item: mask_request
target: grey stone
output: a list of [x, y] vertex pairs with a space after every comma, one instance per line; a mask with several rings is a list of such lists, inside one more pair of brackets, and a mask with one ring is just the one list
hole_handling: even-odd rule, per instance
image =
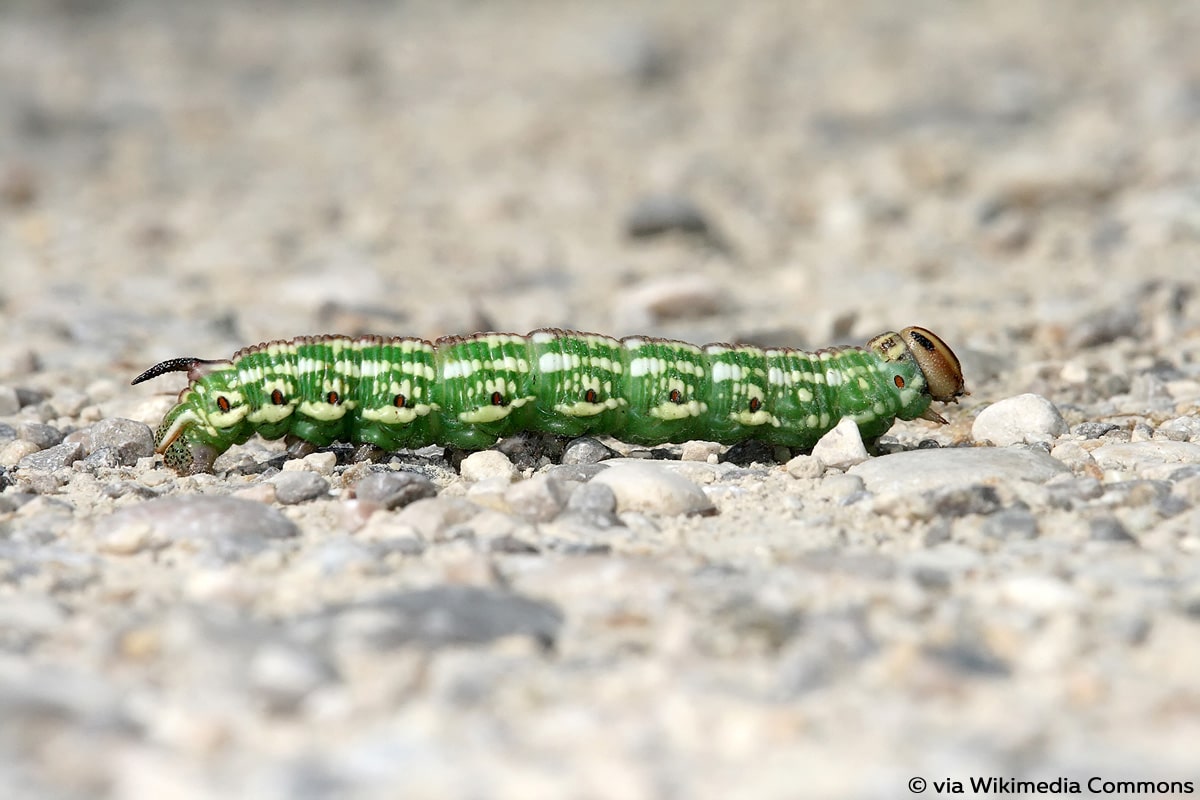
[[630, 237], [641, 238], [659, 235], [671, 231], [678, 231], [691, 234], [708, 235], [710, 228], [707, 219], [701, 210], [690, 200], [676, 195], [655, 195], [640, 198], [629, 212], [625, 221], [625, 231]]
[[113, 447], [101, 447], [96, 449], [79, 462], [85, 471], [94, 472], [104, 469], [113, 469], [122, 466], [120, 451]]
[[1135, 539], [1121, 521], [1115, 517], [1106, 516], [1090, 520], [1088, 524], [1089, 538], [1094, 541], [1136, 543]]
[[868, 490], [876, 494], [887, 493], [901, 494], [1006, 481], [1027, 481], [1043, 483], [1056, 475], [1069, 473], [1068, 468], [1041, 450], [1022, 448], [941, 448], [928, 450], [916, 450], [875, 458], [851, 468], [849, 472], [862, 478]]
[[62, 443], [64, 437], [63, 433], [51, 425], [35, 422], [22, 422], [17, 427], [18, 438], [33, 443], [41, 449], [46, 449]]
[[123, 508], [97, 521], [92, 535], [102, 543], [107, 539], [129, 537], [135, 534], [145, 538], [149, 547], [176, 543], [186, 543], [221, 562], [236, 561], [256, 554], [268, 547], [271, 541], [293, 537], [299, 533], [297, 527], [277, 509], [252, 501], [226, 496], [176, 496], [156, 499]]
[[590, 464], [555, 465], [548, 468], [545, 473], [562, 481], [580, 483], [588, 482], [607, 468], [606, 464], [595, 463]]
[[[1151, 468], [1163, 467], [1168, 474], [1178, 468], [1173, 465], [1200, 463], [1200, 444], [1185, 442], [1158, 440], [1147, 441], [1105, 444], [1092, 451], [1092, 457], [1104, 469], [1125, 471], [1138, 473], [1145, 477], [1151, 477]], [[1166, 476], [1154, 474], [1154, 478]]]
[[617, 506], [617, 498], [611, 487], [602, 483], [590, 482], [577, 487], [572, 493], [567, 504], [568, 509], [585, 515], [606, 518], [610, 517], [615, 520], [615, 514]]
[[593, 437], [580, 437], [569, 443], [564, 452], [561, 461], [563, 465], [584, 465], [595, 464], [616, 457], [617, 453]]
[[83, 448], [78, 442], [65, 442], [36, 452], [21, 458], [17, 465], [18, 469], [50, 472], [70, 465], [82, 458]]
[[404, 507], [420, 499], [437, 496], [437, 488], [433, 481], [421, 474], [405, 471], [387, 471], [383, 472], [373, 472], [364, 477], [354, 485], [355, 496], [361, 501], [389, 510]]
[[517, 635], [530, 637], [548, 648], [556, 642], [563, 620], [562, 613], [553, 605], [504, 590], [448, 585], [400, 593], [333, 609], [332, 620], [339, 637], [352, 637], [379, 649], [388, 649], [411, 643], [431, 646], [486, 643], [498, 638]]
[[328, 481], [316, 473], [306, 470], [288, 470], [279, 473], [271, 478], [270, 482], [274, 485], [278, 502], [284, 505], [290, 505], [302, 503], [328, 495], [330, 487]]
[[986, 515], [997, 511], [1001, 506], [1000, 498], [994, 487], [981, 485], [950, 487], [932, 491], [930, 497], [934, 512], [939, 516], [958, 517], [974, 514]]
[[1111, 431], [1118, 430], [1120, 427], [1112, 423], [1088, 421], [1078, 424], [1072, 429], [1072, 433], [1085, 439], [1097, 439]]
[[119, 418], [108, 418], [95, 423], [86, 430], [83, 437], [84, 455], [88, 456], [103, 447], [116, 452], [120, 466], [134, 466], [139, 458], [153, 455], [155, 447], [153, 433], [146, 424], [132, 420]]
[[1003, 540], [1019, 540], [1036, 538], [1038, 534], [1038, 525], [1036, 517], [1027, 509], [1021, 508], [1004, 509], [988, 516], [984, 521], [982, 527], [982, 533], [991, 538]]
[[544, 522], [554, 519], [566, 505], [569, 495], [567, 488], [560, 479], [541, 473], [526, 480], [515, 482], [507, 488], [503, 497], [513, 512], [528, 520], [536, 522]]

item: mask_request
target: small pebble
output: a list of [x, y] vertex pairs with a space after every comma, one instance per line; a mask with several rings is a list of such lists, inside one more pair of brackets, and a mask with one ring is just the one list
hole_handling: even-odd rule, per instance
[[721, 450], [721, 445], [712, 442], [700, 441], [689, 441], [682, 445], [680, 453], [680, 461], [708, 462], [716, 460]]
[[561, 459], [562, 465], [586, 465], [595, 464], [615, 457], [619, 454], [593, 437], [582, 437], [572, 441], [567, 447]]
[[703, 235], [708, 234], [710, 226], [703, 212], [690, 200], [676, 195], [654, 195], [640, 198], [630, 211], [625, 222], [625, 231], [630, 237], [641, 238], [659, 235], [671, 231]]
[[473, 482], [491, 478], [500, 478], [511, 481], [518, 475], [514, 466], [507, 456], [495, 450], [485, 450], [469, 454], [463, 460], [460, 467], [461, 476], [464, 480]]
[[999, 401], [981, 411], [972, 427], [972, 438], [977, 442], [990, 442], [1000, 448], [1014, 444], [1052, 441], [1068, 431], [1068, 427], [1057, 408], [1047, 398], [1034, 394], [1023, 394]]
[[1108, 516], [1091, 519], [1088, 523], [1089, 537], [1092, 541], [1136, 543], [1135, 539], [1121, 521], [1115, 517]]
[[572, 493], [567, 504], [568, 511], [577, 513], [586, 521], [600, 528], [609, 528], [619, 523], [616, 515], [617, 499], [611, 487], [594, 481], [578, 486]]
[[801, 454], [790, 459], [784, 467], [791, 477], [799, 479], [820, 477], [825, 472], [825, 465], [819, 458], [806, 454]]
[[275, 486], [277, 502], [284, 505], [292, 505], [309, 501], [328, 495], [330, 487], [328, 481], [316, 473], [305, 470], [297, 471], [283, 471], [272, 477], [269, 481]]
[[821, 437], [812, 450], [812, 456], [827, 467], [844, 470], [868, 460], [869, 456], [864, 444], [858, 427], [852, 419], [844, 416], [834, 428]]
[[58, 429], [50, 425], [34, 422], [23, 422], [17, 426], [18, 437], [23, 440], [32, 442], [42, 449], [52, 447], [62, 442], [64, 437]]
[[32, 454], [39, 452], [40, 448], [34, 443], [23, 439], [19, 439], [0, 446], [0, 466], [9, 467], [15, 466], [23, 459]]
[[1118, 430], [1119, 426], [1112, 423], [1091, 421], [1078, 424], [1071, 432], [1086, 439], [1097, 439], [1111, 431]]
[[535, 522], [546, 522], [555, 518], [566, 505], [570, 493], [559, 479], [541, 473], [523, 481], [519, 481], [510, 485], [505, 493], [505, 500], [513, 512], [528, 520]]
[[1036, 517], [1029, 510], [1023, 509], [1006, 509], [990, 515], [984, 520], [982, 527], [982, 533], [986, 536], [996, 539], [1005, 540], [1024, 540], [1037, 538], [1038, 532], [1038, 525]]
[[361, 501], [389, 510], [404, 507], [419, 499], [436, 496], [437, 489], [433, 482], [424, 476], [413, 472], [399, 471], [372, 472], [354, 484], [354, 495]]
[[119, 464], [125, 466], [134, 466], [139, 458], [153, 455], [155, 449], [153, 433], [146, 424], [132, 420], [119, 418], [108, 418], [91, 425], [85, 432], [83, 439], [84, 454], [89, 456], [104, 447], [115, 453]]

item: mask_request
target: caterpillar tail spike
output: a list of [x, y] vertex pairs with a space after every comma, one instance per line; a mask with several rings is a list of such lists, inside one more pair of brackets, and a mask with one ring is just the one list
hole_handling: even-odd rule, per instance
[[178, 357], [153, 366], [133, 380], [135, 384], [174, 371], [186, 372], [189, 382], [156, 431], [156, 450], [179, 473], [210, 472], [218, 455], [256, 434], [268, 439], [287, 437], [321, 448], [338, 441], [373, 446], [388, 451], [438, 444], [467, 451], [485, 449], [504, 437], [527, 431], [569, 437], [606, 434], [634, 444], [653, 445], [699, 439], [731, 444], [755, 438], [782, 447], [809, 449], [844, 417], [854, 419], [865, 439], [878, 438], [898, 419], [946, 422], [930, 403], [953, 402], [966, 393], [960, 362], [946, 343], [927, 329], [915, 326], [877, 335], [863, 347], [832, 348], [815, 351], [722, 344], [697, 345], [637, 335], [623, 339], [560, 329], [538, 329], [527, 335], [487, 333], [442, 338], [434, 342], [414, 338], [316, 336], [274, 341], [244, 348], [225, 361]]

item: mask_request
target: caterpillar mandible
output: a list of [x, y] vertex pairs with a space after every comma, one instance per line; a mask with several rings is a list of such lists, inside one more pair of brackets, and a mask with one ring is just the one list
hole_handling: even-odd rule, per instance
[[749, 439], [801, 449], [810, 448], [845, 416], [855, 420], [865, 440], [877, 439], [899, 418], [947, 422], [930, 407], [931, 401], [954, 401], [966, 392], [960, 363], [950, 348], [934, 333], [916, 326], [875, 336], [863, 347], [838, 347], [811, 352], [716, 343], [698, 346], [674, 340], [637, 336], [620, 339], [575, 331], [542, 328], [528, 334], [486, 333], [441, 338], [312, 336], [269, 342], [244, 348], [225, 361], [180, 357], [156, 364], [133, 380], [133, 385], [173, 371], [186, 371], [189, 383], [156, 431], [156, 450], [180, 474], [210, 472], [218, 455], [256, 433], [269, 440], [289, 435], [322, 448], [336, 442], [371, 444], [388, 451], [438, 444], [469, 450], [486, 449], [503, 437], [530, 431], [569, 436], [606, 434], [630, 443], [649, 445], [700, 439], [730, 444]]

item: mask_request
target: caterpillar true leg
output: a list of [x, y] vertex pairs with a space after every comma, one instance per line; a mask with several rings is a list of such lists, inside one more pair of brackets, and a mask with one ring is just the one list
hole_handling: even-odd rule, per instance
[[174, 371], [186, 371], [190, 382], [157, 430], [156, 442], [168, 465], [182, 473], [209, 472], [217, 455], [257, 433], [270, 440], [286, 436], [316, 448], [342, 441], [393, 450], [437, 444], [464, 451], [488, 448], [500, 438], [527, 431], [568, 438], [605, 434], [633, 443], [652, 445], [700, 438], [729, 444], [757, 438], [772, 446], [807, 450], [844, 416], [856, 421], [865, 440], [878, 439], [898, 418], [946, 421], [929, 407], [932, 401], [953, 401], [966, 392], [958, 358], [940, 338], [926, 329], [915, 326], [873, 337], [866, 346], [807, 351], [715, 344], [701, 346], [650, 337], [615, 338], [547, 328], [525, 335], [486, 333], [428, 341], [411, 338], [317, 336], [270, 342], [243, 349], [227, 360], [176, 358], [155, 365], [134, 380], [133, 384]]

